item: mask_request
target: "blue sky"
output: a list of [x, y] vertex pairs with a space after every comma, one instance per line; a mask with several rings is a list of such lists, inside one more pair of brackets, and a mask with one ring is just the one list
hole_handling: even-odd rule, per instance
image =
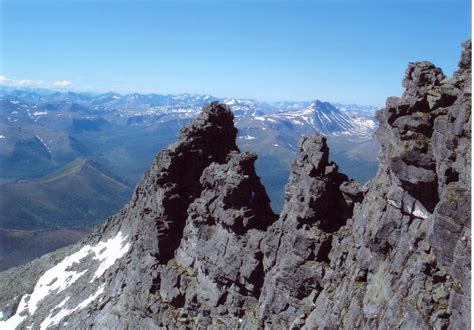
[[398, 95], [402, 92], [401, 83], [408, 61], [429, 60], [442, 68], [450, 76], [455, 69], [461, 52], [460, 43], [471, 36], [471, 2], [466, 0], [429, 0], [273, 1], [23, 1], [1, 0], [1, 31], [0, 74], [5, 82], [30, 81], [25, 83], [61, 86], [78, 90], [157, 93], [199, 93], [220, 96], [255, 98], [261, 100], [303, 100], [320, 99], [336, 102], [383, 105], [387, 96]]

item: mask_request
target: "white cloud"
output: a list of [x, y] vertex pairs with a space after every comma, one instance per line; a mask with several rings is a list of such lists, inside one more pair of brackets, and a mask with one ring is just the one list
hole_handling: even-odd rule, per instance
[[11, 79], [4, 76], [0, 76], [0, 85], [12, 87], [26, 87], [49, 88], [66, 88], [72, 85], [71, 81], [66, 80], [60, 81], [55, 81], [51, 83], [44, 82], [40, 80], [38, 81], [26, 79], [22, 80]]

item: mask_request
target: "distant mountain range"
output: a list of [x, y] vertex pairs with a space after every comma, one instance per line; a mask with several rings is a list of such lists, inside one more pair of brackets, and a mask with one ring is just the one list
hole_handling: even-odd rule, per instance
[[317, 101], [296, 102], [290, 101], [284, 101], [268, 103], [250, 99], [220, 98], [209, 95], [186, 94], [174, 95], [167, 95], [151, 94], [145, 95], [136, 93], [125, 95], [113, 93], [98, 94], [66, 92], [58, 92], [41, 89], [29, 89], [19, 90], [6, 87], [0, 87], [0, 96], [1, 108], [5, 111], [16, 111], [20, 108], [28, 108], [26, 112], [9, 114], [14, 116], [9, 116], [11, 121], [15, 121], [20, 116], [26, 116], [35, 121], [45, 116], [50, 112], [56, 113], [62, 111], [108, 117], [108, 121], [112, 119], [112, 114], [127, 120], [139, 116], [164, 120], [171, 115], [177, 118], [183, 119], [196, 116], [203, 106], [211, 102], [218, 101], [231, 106], [235, 116], [250, 116], [298, 111], [310, 107], [316, 107], [320, 110], [330, 105], [339, 110], [346, 116], [371, 118], [378, 108], [371, 106], [333, 104]]
[[107, 218], [129, 197], [131, 191], [157, 153], [166, 146], [176, 141], [179, 130], [195, 118], [205, 104], [216, 101], [227, 104], [234, 113], [236, 126], [239, 130], [237, 141], [241, 149], [256, 152], [259, 156], [255, 165], [272, 201], [272, 206], [278, 213], [283, 205], [284, 196], [283, 189], [289, 175], [289, 166], [298, 153], [298, 142], [301, 137], [321, 133], [327, 136], [331, 154], [345, 172], [361, 182], [365, 182], [376, 174], [378, 146], [371, 137], [376, 128], [374, 117], [375, 107], [335, 104], [320, 101], [306, 102], [281, 102], [267, 103], [249, 99], [219, 98], [208, 95], [183, 94], [179, 95], [137, 94], [122, 95], [114, 93], [99, 94], [66, 92], [35, 89], [14, 89], [5, 87], [0, 89], [0, 198], [3, 209], [8, 209], [0, 219], [0, 227], [9, 230], [32, 230], [78, 228], [89, 229]]
[[[175, 140], [179, 129], [194, 119], [203, 105], [215, 101], [223, 102], [231, 107], [236, 117], [236, 125], [239, 130], [239, 143], [243, 149], [258, 152], [260, 158], [256, 165], [266, 185], [273, 185], [275, 180], [270, 169], [277, 169], [278, 183], [270, 193], [272, 204], [278, 211], [283, 202], [283, 186], [289, 174], [289, 163], [296, 157], [298, 141], [301, 137], [319, 132], [328, 136], [333, 157], [345, 171], [360, 181], [366, 181], [375, 174], [377, 147], [370, 137], [376, 126], [373, 117], [376, 108], [367, 106], [334, 104], [319, 101], [309, 102], [294, 102], [288, 101], [267, 103], [249, 99], [219, 98], [208, 95], [184, 94], [179, 95], [137, 94], [122, 95], [114, 93], [101, 94], [62, 92], [40, 89], [24, 89], [0, 88], [0, 182], [6, 182], [37, 178], [52, 172], [79, 157], [92, 159], [118, 175], [133, 183], [137, 182], [148, 164], [157, 152]], [[363, 150], [368, 152], [354, 154], [353, 150]]]

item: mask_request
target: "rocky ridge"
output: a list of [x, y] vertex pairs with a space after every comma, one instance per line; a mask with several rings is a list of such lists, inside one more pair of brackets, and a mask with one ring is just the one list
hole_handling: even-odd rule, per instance
[[293, 163], [285, 194], [285, 208], [278, 218], [271, 210], [268, 197], [254, 169], [256, 155], [239, 151], [235, 143], [236, 134], [231, 111], [226, 105], [212, 103], [204, 108], [197, 121], [181, 131], [179, 142], [159, 154], [137, 187], [130, 202], [103, 226], [77, 244], [45, 256], [27, 265], [0, 273], [0, 327], [145, 328], [171, 327], [306, 328], [468, 328], [470, 324], [470, 279], [471, 59], [471, 41], [465, 43], [458, 70], [452, 78], [445, 77], [441, 70], [428, 62], [410, 63], [403, 83], [405, 91], [401, 98], [388, 98], [386, 107], [378, 112], [379, 127], [377, 137], [382, 146], [379, 171], [375, 179], [363, 188], [338, 171], [337, 164], [329, 161], [329, 149], [323, 136], [303, 138], [300, 144], [300, 158]]
[[[388, 98], [386, 107], [377, 113], [380, 126], [376, 135], [382, 146], [378, 175], [367, 186], [360, 190], [353, 184], [344, 183], [331, 193], [331, 201], [342, 193], [347, 204], [338, 207], [318, 196], [329, 191], [327, 187], [320, 190], [313, 179], [303, 178], [294, 168], [287, 190], [287, 203], [279, 221], [276, 235], [270, 235], [268, 253], [277, 252], [276, 262], [270, 264], [260, 302], [259, 325], [269, 327], [291, 327], [394, 328], [470, 328], [470, 260], [471, 238], [470, 232], [471, 106], [471, 41], [465, 43], [458, 71], [449, 80], [440, 69], [428, 62], [410, 63], [403, 83], [405, 91], [401, 98]], [[336, 210], [330, 217], [335, 230], [329, 233], [322, 230], [324, 214]], [[305, 156], [304, 140], [302, 154], [306, 177], [315, 162]], [[304, 232], [302, 225], [307, 213], [311, 219]], [[323, 250], [317, 241], [329, 242]], [[308, 196], [317, 200], [316, 204], [306, 200]], [[331, 173], [324, 161], [326, 170], [318, 173]], [[314, 151], [309, 154], [325, 159]], [[345, 209], [348, 215], [339, 220]], [[322, 210], [317, 206], [318, 201], [324, 205]], [[352, 194], [346, 196], [348, 185]]]

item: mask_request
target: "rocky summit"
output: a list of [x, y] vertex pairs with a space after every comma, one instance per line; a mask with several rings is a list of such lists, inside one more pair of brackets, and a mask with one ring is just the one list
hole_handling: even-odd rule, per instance
[[376, 135], [382, 146], [379, 171], [375, 179], [362, 187], [339, 171], [337, 164], [330, 161], [329, 148], [323, 135], [301, 139], [299, 159], [293, 162], [289, 181], [285, 189], [285, 206], [279, 217], [272, 212], [269, 199], [255, 171], [256, 154], [240, 151], [235, 142], [237, 133], [229, 106], [217, 103], [206, 105], [196, 121], [181, 131], [179, 141], [159, 154], [136, 188], [131, 201], [104, 225], [75, 245], [54, 252], [23, 266], [0, 273], [0, 328], [108, 328], [112, 329], [195, 328], [347, 328], [462, 329], [470, 327], [471, 227], [471, 43], [467, 41], [457, 70], [451, 79], [430, 62], [410, 63], [403, 83], [405, 90], [401, 98], [389, 98], [385, 108], [378, 112], [379, 128]]

